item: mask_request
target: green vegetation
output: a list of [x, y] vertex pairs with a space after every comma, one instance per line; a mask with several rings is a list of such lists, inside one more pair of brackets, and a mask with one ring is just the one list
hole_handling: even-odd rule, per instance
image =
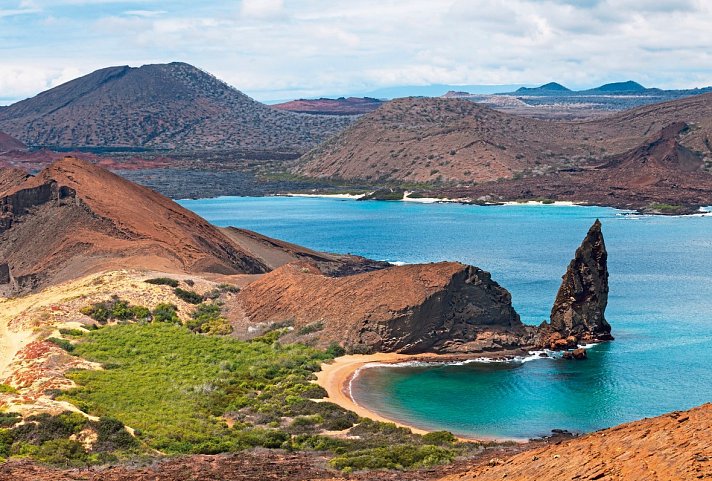
[[318, 322], [310, 324], [309, 324], [301, 328], [297, 331], [297, 335], [301, 336], [316, 332], [323, 330], [324, 326], [322, 322]]
[[17, 390], [13, 387], [7, 384], [1, 384], [0, 382], [0, 394], [12, 394], [17, 393]]
[[159, 303], [154, 309], [152, 313], [152, 318], [154, 322], [159, 322], [180, 323], [181, 321], [177, 314], [177, 306], [173, 304], [167, 303]]
[[[27, 417], [24, 423], [7, 429], [0, 429], [0, 458], [6, 458], [10, 456], [31, 457], [41, 462], [67, 467], [93, 464], [113, 461], [139, 452], [139, 443], [125, 428], [120, 421], [109, 418], [101, 418], [97, 421], [91, 421], [80, 413], [65, 412], [55, 416], [44, 414]], [[83, 433], [96, 435], [96, 440], [87, 451], [81, 442], [69, 438], [79, 436]]]
[[61, 335], [74, 337], [78, 337], [83, 336], [86, 332], [85, 330], [79, 329], [64, 328], [60, 328], [59, 331]]
[[232, 327], [227, 319], [221, 315], [221, 309], [219, 305], [214, 303], [204, 303], [199, 305], [191, 315], [191, 319], [185, 324], [189, 329], [195, 332], [218, 335], [226, 335], [232, 333]]
[[199, 304], [204, 301], [204, 297], [201, 295], [193, 291], [185, 290], [178, 287], [174, 289], [174, 294], [179, 298], [185, 302], [192, 304]]
[[[275, 329], [252, 341], [242, 341], [227, 337], [198, 335], [210, 321], [220, 317], [220, 306], [212, 303], [198, 305], [185, 327], [159, 322], [110, 326], [86, 334], [75, 347], [75, 354], [104, 365], [107, 369], [96, 371], [75, 371], [68, 376], [79, 385], [60, 397], [103, 419], [119, 420], [136, 429], [138, 443], [167, 454], [232, 452], [255, 447], [326, 451], [335, 455], [330, 465], [344, 471], [379, 468], [408, 469], [449, 462], [462, 449], [451, 434], [443, 432], [420, 436], [391, 424], [364, 419], [330, 402], [315, 402], [326, 394], [322, 388], [311, 382], [321, 363], [344, 351], [336, 344], [326, 352], [299, 344], [282, 345], [278, 340], [287, 328]], [[349, 430], [347, 439], [324, 436], [320, 432]], [[133, 445], [126, 447], [114, 438], [114, 449], [125, 453]], [[67, 445], [61, 448], [71, 461], [74, 451]]]
[[684, 206], [662, 203], [651, 203], [649, 206], [649, 210], [659, 213], [666, 214], [680, 214], [685, 212]]
[[113, 320], [118, 321], [127, 321], [136, 320], [143, 321], [150, 320], [150, 312], [146, 307], [140, 306], [132, 306], [126, 301], [121, 299], [117, 296], [112, 296], [110, 300], [89, 305], [80, 310], [81, 313], [90, 317], [100, 323], [103, 324]]
[[74, 350], [74, 346], [69, 340], [53, 337], [51, 337], [46, 340], [54, 344], [68, 352], [72, 352]]
[[179, 286], [179, 281], [175, 279], [164, 277], [160, 277], [158, 278], [154, 278], [143, 281], [150, 284], [159, 285], [166, 285], [175, 288]]

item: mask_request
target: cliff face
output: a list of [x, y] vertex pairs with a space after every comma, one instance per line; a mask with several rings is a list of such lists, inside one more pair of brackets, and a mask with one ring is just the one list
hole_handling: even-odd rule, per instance
[[267, 326], [272, 323], [291, 322], [295, 328], [287, 337], [296, 340], [312, 339], [322, 346], [337, 342], [356, 352], [371, 352], [375, 351], [410, 353], [435, 352], [445, 353], [494, 351], [518, 348], [527, 331], [512, 306], [510, 293], [492, 280], [490, 274], [475, 267], [451, 262], [432, 264], [408, 265], [337, 278], [323, 275], [310, 263], [297, 263], [281, 267], [249, 285], [237, 297], [237, 303], [246, 323], [242, 327], [244, 333], [258, 325]]
[[[609, 288], [608, 284], [607, 253], [601, 229], [601, 222], [597, 219], [588, 232], [565, 273], [551, 312], [550, 323], [542, 326], [540, 330], [541, 344], [546, 345], [561, 339], [569, 339], [568, 344], [584, 343], [601, 340], [612, 340], [611, 327], [605, 319], [605, 310], [607, 305]], [[560, 347], [564, 344], [559, 342]]]

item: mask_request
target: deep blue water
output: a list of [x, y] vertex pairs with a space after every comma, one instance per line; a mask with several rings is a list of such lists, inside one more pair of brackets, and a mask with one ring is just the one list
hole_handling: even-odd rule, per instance
[[486, 207], [451, 204], [415, 204], [399, 202], [362, 202], [312, 198], [228, 198], [180, 201], [184, 205], [218, 225], [235, 225], [317, 249], [352, 253], [383, 260], [409, 262], [456, 260], [473, 264], [493, 273], [493, 278], [512, 292], [514, 303], [524, 322], [536, 324], [546, 319], [565, 268], [593, 220], [600, 217], [609, 254], [610, 294], [607, 315], [617, 341], [592, 348], [587, 361], [540, 360], [524, 363], [423, 367], [382, 367], [363, 370], [353, 385], [356, 400], [385, 415], [427, 428], [448, 429], [456, 433], [519, 438], [547, 434], [553, 427], [585, 432], [712, 401], [712, 217], [671, 217], [629, 216], [610, 208], [555, 206], [508, 206]]

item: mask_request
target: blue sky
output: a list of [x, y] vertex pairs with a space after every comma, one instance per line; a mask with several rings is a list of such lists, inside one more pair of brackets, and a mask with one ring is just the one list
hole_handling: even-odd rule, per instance
[[539, 84], [554, 80], [575, 88], [590, 87], [604, 82], [633, 79], [651, 87], [682, 88], [712, 85], [712, 0], [247, 0], [236, 1], [184, 0], [0, 0], [0, 102], [21, 99], [104, 66], [184, 61], [203, 68], [258, 99], [264, 100], [363, 92], [387, 86], [442, 84]]

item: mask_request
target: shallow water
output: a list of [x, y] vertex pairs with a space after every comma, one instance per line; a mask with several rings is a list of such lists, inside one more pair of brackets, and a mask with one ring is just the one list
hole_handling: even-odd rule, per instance
[[537, 324], [547, 317], [566, 266], [595, 217], [601, 219], [609, 253], [610, 293], [607, 315], [617, 341], [591, 348], [588, 361], [574, 362], [546, 359], [523, 363], [417, 367], [383, 367], [363, 370], [353, 384], [355, 400], [385, 415], [427, 428], [448, 429], [459, 434], [522, 438], [546, 434], [553, 428], [588, 431], [677, 409], [685, 409], [712, 400], [712, 217], [657, 217], [624, 215], [610, 208], [558, 206], [505, 206], [487, 207], [446, 204], [425, 205], [400, 202], [367, 202], [312, 198], [227, 198], [186, 200], [180, 202], [217, 225], [236, 225], [320, 250], [353, 253], [384, 260], [406, 262], [453, 260], [471, 263], [493, 273], [493, 278], [512, 292], [513, 301], [524, 322]]

